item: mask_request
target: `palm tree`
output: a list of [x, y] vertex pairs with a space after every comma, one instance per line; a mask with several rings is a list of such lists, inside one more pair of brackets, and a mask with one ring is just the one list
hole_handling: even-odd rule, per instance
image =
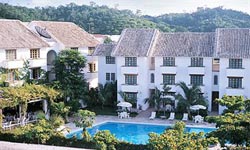
[[[149, 103], [150, 108], [151, 107], [155, 107], [157, 111], [159, 111], [161, 107], [161, 105], [162, 105], [164, 109], [167, 103], [171, 103], [172, 99], [168, 97], [166, 97], [171, 89], [171, 88], [166, 85], [163, 86], [163, 91], [159, 90], [156, 86], [154, 92], [155, 93], [152, 93], [150, 97], [145, 99], [145, 103]], [[164, 116], [165, 114], [165, 108], [164, 110]]]
[[181, 95], [180, 93], [175, 96], [176, 99], [179, 100], [178, 105], [184, 104], [182, 105], [184, 105], [186, 110], [189, 115], [190, 115], [190, 106], [198, 104], [203, 105], [205, 106], [206, 104], [205, 98], [200, 94], [202, 93], [200, 87], [195, 85], [191, 85], [193, 86], [189, 88], [186, 84], [185, 82], [179, 82], [178, 84], [177, 82], [177, 86], [179, 86], [182, 90], [184, 94], [185, 95]]
[[147, 103], [149, 103], [149, 106], [152, 107], [156, 108], [156, 111], [159, 111], [160, 109], [160, 107], [161, 105], [163, 92], [161, 91], [156, 87], [155, 86], [154, 93], [151, 94], [149, 98], [146, 98], [144, 102]]
[[65, 104], [64, 102], [60, 102], [58, 103], [54, 102], [51, 104], [52, 112], [56, 115], [58, 115], [64, 118], [67, 123], [68, 121], [68, 115], [70, 111], [70, 107], [65, 105]]
[[112, 98], [113, 93], [112, 92], [111, 88], [110, 83], [106, 83], [104, 86], [101, 84], [99, 84], [98, 89], [98, 100], [101, 104], [103, 109], [105, 103], [107, 103], [110, 98]]

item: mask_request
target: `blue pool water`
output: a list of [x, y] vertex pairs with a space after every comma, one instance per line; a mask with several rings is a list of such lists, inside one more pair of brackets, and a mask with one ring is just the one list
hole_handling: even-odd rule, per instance
[[[115, 135], [117, 139], [129, 142], [136, 144], [145, 144], [147, 143], [149, 138], [148, 134], [151, 132], [154, 132], [159, 134], [163, 133], [166, 128], [170, 128], [172, 126], [162, 125], [140, 124], [130, 123], [122, 123], [112, 122], [108, 122], [93, 127], [88, 129], [89, 132], [92, 136], [97, 132], [101, 130], [108, 130], [113, 134]], [[212, 131], [216, 129], [214, 128], [210, 128], [190, 127], [186, 127], [186, 131], [189, 132], [195, 132], [197, 133], [202, 132], [207, 133]], [[78, 130], [80, 131], [73, 132], [66, 135], [67, 138], [71, 138], [71, 137], [75, 136], [79, 138], [81, 137], [81, 134], [82, 130]]]

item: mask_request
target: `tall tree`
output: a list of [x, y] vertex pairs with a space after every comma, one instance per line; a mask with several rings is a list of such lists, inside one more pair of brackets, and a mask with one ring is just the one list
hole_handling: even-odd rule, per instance
[[[78, 106], [80, 105], [79, 100], [83, 99], [88, 90], [88, 87], [86, 82], [84, 78], [84, 73], [83, 75], [82, 70], [85, 66], [86, 60], [78, 51], [72, 50], [64, 50], [59, 53], [59, 54], [55, 61], [55, 67], [56, 79], [57, 87], [58, 87], [63, 91], [66, 103], [67, 102], [74, 102], [74, 104], [78, 104]], [[75, 112], [77, 108], [73, 107], [72, 108]]]

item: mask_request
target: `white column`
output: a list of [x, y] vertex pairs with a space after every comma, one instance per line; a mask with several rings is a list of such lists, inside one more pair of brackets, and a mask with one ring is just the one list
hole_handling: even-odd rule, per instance
[[43, 110], [45, 114], [45, 118], [48, 119], [49, 119], [50, 115], [48, 108], [48, 104], [47, 100], [43, 100]]

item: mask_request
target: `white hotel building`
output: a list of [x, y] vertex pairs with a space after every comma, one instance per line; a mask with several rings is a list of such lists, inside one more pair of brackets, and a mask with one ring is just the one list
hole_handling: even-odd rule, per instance
[[[148, 105], [144, 103], [144, 99], [149, 97], [152, 90], [157, 87], [161, 90], [164, 83], [170, 86], [172, 93], [182, 93], [181, 89], [174, 84], [183, 81], [189, 85], [199, 85], [203, 95], [207, 98], [209, 107], [208, 108], [209, 111], [217, 111], [222, 112], [224, 108], [218, 106], [214, 100], [221, 97], [225, 94], [230, 95], [242, 95], [247, 98], [250, 98], [250, 73], [250, 29], [218, 29], [214, 32], [210, 33], [195, 33], [191, 32], [175, 33], [163, 33], [153, 29], [125, 29], [122, 33], [120, 38], [117, 44], [100, 44], [93, 55], [98, 56], [98, 73], [99, 83], [109, 82], [113, 80], [117, 80], [118, 91], [124, 91], [129, 97], [133, 97], [137, 99], [137, 108], [147, 109]], [[118, 101], [122, 100], [118, 93]]]
[[0, 19], [0, 67], [6, 68], [8, 72], [8, 76], [7, 80], [11, 85], [15, 85], [19, 83], [15, 76], [15, 70], [23, 68], [25, 60], [29, 62], [29, 68], [31, 73], [30, 78], [33, 79], [38, 79], [40, 75], [40, 68], [48, 72], [49, 72], [49, 79], [52, 80], [55, 78], [55, 74], [53, 72], [53, 63], [55, 59], [57, 54], [61, 51], [65, 49], [72, 49], [77, 50], [83, 55], [87, 58], [87, 66], [83, 72], [85, 76], [91, 87], [95, 87], [98, 85], [97, 66], [97, 57], [93, 56], [92, 55], [96, 46], [99, 42], [91, 35], [86, 32], [75, 24], [70, 22], [63, 22], [41, 21], [33, 21], [28, 23], [24, 23], [18, 20], [14, 20]]

